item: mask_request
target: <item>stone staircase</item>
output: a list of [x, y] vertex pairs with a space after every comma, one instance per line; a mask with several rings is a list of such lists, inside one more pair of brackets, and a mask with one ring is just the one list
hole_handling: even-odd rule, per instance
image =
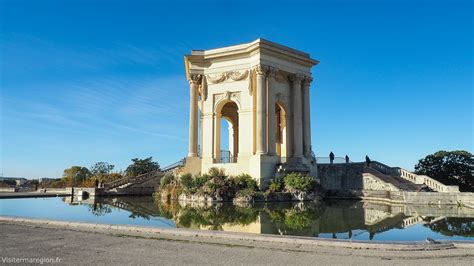
[[459, 188], [456, 186], [451, 186], [445, 185], [440, 182], [435, 180], [430, 177], [422, 175], [418, 175], [406, 170], [399, 167], [391, 167], [376, 161], [370, 163], [370, 167], [365, 167], [367, 171], [371, 171], [380, 174], [375, 176], [379, 177], [383, 175], [389, 176], [394, 185], [405, 191], [417, 191], [424, 185], [428, 186], [431, 190], [439, 192], [459, 192]]
[[104, 188], [109, 191], [119, 188], [125, 188], [139, 186], [144, 183], [148, 182], [155, 179], [161, 179], [165, 174], [173, 171], [178, 168], [183, 167], [185, 160], [183, 159], [177, 162], [163, 168], [143, 174], [136, 176], [130, 177], [126, 177], [104, 184]]
[[373, 175], [385, 182], [393, 185], [397, 188], [403, 191], [418, 191], [422, 185], [415, 184], [411, 182], [396, 175], [383, 173], [372, 166], [364, 166], [364, 171]]
[[319, 159], [317, 165], [318, 171], [318, 175], [321, 181], [321, 185], [328, 190], [373, 190], [406, 191], [408, 192], [419, 191], [422, 186], [428, 186], [432, 191], [439, 192], [459, 192], [458, 187], [443, 184], [428, 176], [416, 174], [399, 167], [391, 167], [376, 161], [372, 161], [369, 166], [364, 162], [350, 162], [346, 163], [345, 160], [334, 160], [332, 163], [328, 160]]
[[132, 177], [127, 177], [120, 179], [104, 184], [104, 188], [107, 190], [111, 190], [117, 188], [125, 188], [133, 185], [137, 185], [148, 181], [152, 179], [159, 178], [160, 178], [165, 175], [163, 174], [165, 173], [160, 170], [156, 170], [151, 172]]

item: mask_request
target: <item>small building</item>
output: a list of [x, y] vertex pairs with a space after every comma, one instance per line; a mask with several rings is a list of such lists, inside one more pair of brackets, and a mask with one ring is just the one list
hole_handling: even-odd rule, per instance
[[[317, 171], [311, 148], [310, 109], [310, 86], [312, 81], [311, 68], [320, 62], [313, 59], [306, 53], [262, 39], [258, 39], [252, 42], [228, 47], [206, 50], [193, 50], [190, 55], [185, 56], [186, 77], [189, 82], [190, 98], [189, 143], [185, 171], [195, 174], [206, 172], [213, 167], [224, 169], [227, 174], [234, 175], [246, 173], [257, 179], [263, 186], [279, 172], [292, 171], [302, 172], [315, 176]], [[221, 122], [224, 118], [229, 124], [229, 138], [228, 151], [221, 148]]]

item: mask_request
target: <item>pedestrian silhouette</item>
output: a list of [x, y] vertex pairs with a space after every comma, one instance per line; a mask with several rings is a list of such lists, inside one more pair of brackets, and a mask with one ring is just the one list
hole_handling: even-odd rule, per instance
[[330, 164], [334, 164], [333, 163], [335, 157], [333, 152], [331, 151], [329, 155], [330, 160]]
[[345, 162], [348, 163], [349, 163], [350, 159], [349, 161], [349, 157], [347, 154], [345, 157]]
[[365, 158], [367, 166], [370, 166], [371, 161], [369, 157], [368, 156], [367, 154]]

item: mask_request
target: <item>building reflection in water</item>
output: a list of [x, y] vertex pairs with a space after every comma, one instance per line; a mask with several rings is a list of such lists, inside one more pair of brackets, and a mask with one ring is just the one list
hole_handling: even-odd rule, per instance
[[[253, 233], [319, 237], [318, 236], [350, 239], [366, 233], [368, 239], [372, 239], [377, 234], [393, 229], [404, 229], [417, 224], [421, 224], [445, 235], [456, 235], [474, 237], [474, 210], [452, 206], [426, 206], [394, 205], [361, 201], [326, 201], [318, 203], [258, 203], [250, 205], [235, 205], [231, 203], [215, 204], [195, 204], [163, 203], [155, 200], [151, 197], [119, 197], [115, 198], [94, 198], [84, 199], [80, 203], [89, 205], [89, 210], [95, 215], [105, 215], [111, 212], [111, 208], [119, 208], [130, 212], [130, 218], [143, 218], [158, 217], [172, 220], [177, 227], [207, 230], [216, 230]], [[75, 204], [74, 198], [64, 198], [67, 203]]]

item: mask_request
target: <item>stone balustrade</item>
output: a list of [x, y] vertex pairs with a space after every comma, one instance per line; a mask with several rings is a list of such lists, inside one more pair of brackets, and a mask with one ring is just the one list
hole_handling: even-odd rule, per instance
[[431, 188], [432, 189], [439, 192], [459, 192], [459, 190], [458, 186], [453, 186], [445, 185], [442, 183], [428, 176], [424, 175], [418, 175], [408, 171], [402, 168], [396, 168], [399, 176], [402, 178], [407, 180], [416, 184], [424, 184]]
[[458, 186], [452, 186], [446, 185], [428, 176], [424, 175], [418, 175], [402, 168], [398, 167], [391, 167], [376, 161], [371, 162], [371, 167], [385, 174], [398, 176], [415, 184], [420, 184], [418, 185], [425, 184], [430, 188], [438, 192], [459, 192]]

